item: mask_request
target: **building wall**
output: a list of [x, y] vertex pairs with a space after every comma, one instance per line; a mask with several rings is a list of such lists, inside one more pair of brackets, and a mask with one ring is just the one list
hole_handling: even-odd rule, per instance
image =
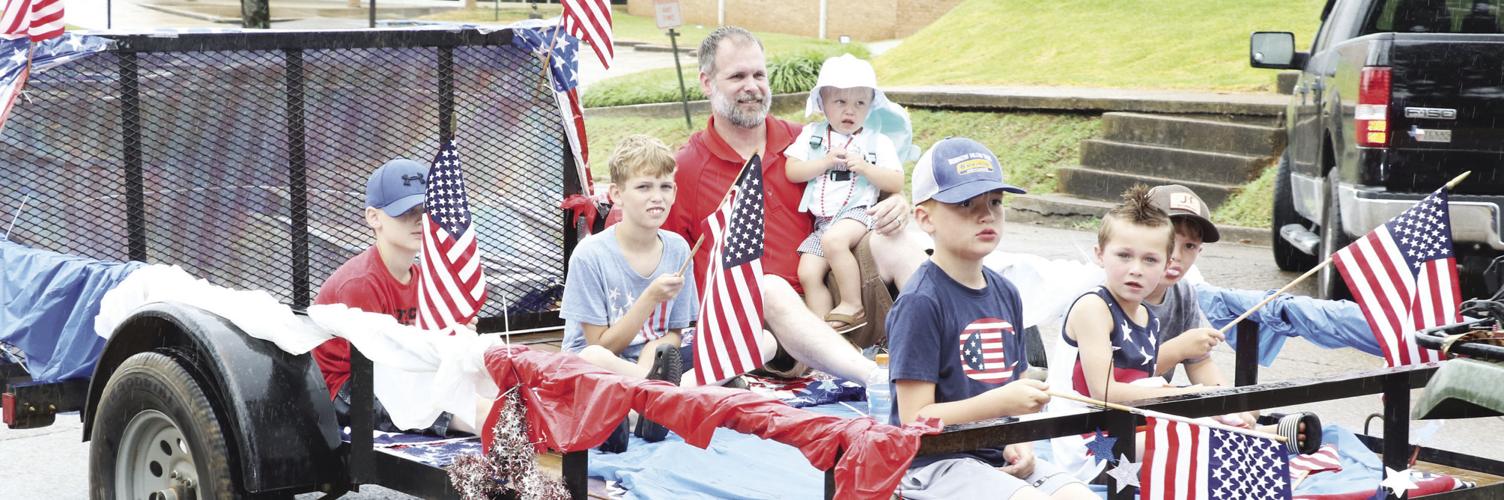
[[[912, 34], [942, 16], [963, 0], [827, 0], [826, 38], [833, 39], [846, 34], [856, 41], [867, 42], [905, 37]], [[717, 26], [717, 8], [724, 2], [724, 23], [741, 26], [755, 32], [774, 32], [813, 37], [819, 34], [819, 0], [679, 0], [685, 24]], [[627, 0], [629, 14], [647, 17], [654, 16], [654, 0]]]

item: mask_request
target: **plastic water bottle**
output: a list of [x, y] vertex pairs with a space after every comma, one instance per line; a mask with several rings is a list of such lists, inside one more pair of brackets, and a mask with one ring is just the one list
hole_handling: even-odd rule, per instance
[[872, 372], [866, 382], [866, 386], [868, 405], [868, 414], [879, 422], [890, 423], [890, 416], [893, 402], [889, 375], [888, 354], [876, 354], [874, 361], [877, 365], [877, 369]]

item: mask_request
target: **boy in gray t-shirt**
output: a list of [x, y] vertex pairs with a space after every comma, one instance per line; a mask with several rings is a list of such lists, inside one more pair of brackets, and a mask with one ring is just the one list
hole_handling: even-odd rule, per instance
[[1210, 350], [1225, 339], [1225, 335], [1212, 328], [1200, 309], [1194, 287], [1181, 279], [1194, 264], [1204, 244], [1219, 241], [1220, 235], [1216, 227], [1209, 219], [1209, 208], [1193, 191], [1181, 185], [1162, 185], [1149, 190], [1150, 204], [1170, 215], [1174, 228], [1175, 239], [1164, 279], [1142, 302], [1161, 322], [1161, 340], [1156, 365], [1156, 375], [1162, 375], [1167, 379], [1173, 378], [1175, 366], [1184, 365], [1191, 383], [1211, 386], [1228, 384], [1221, 373], [1210, 361]]
[[[577, 353], [590, 364], [624, 375], [681, 383], [683, 364], [681, 331], [695, 320], [697, 304], [694, 281], [684, 279], [680, 272], [691, 251], [681, 236], [661, 229], [676, 195], [674, 154], [660, 140], [644, 135], [632, 135], [621, 141], [609, 160], [612, 182], [609, 193], [614, 205], [622, 210], [622, 221], [578, 243], [571, 257], [560, 315], [565, 321], [564, 350]], [[649, 441], [660, 441], [668, 434], [666, 428], [640, 418], [636, 434]], [[625, 437], [608, 439], [608, 452], [625, 450]]]

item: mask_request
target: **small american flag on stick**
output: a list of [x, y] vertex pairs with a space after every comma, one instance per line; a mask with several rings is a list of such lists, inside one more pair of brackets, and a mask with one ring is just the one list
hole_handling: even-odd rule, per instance
[[421, 253], [419, 299], [419, 327], [432, 330], [467, 324], [475, 317], [485, 300], [485, 284], [481, 264], [481, 254], [471, 225], [472, 221], [458, 154], [452, 142], [444, 142], [429, 171], [426, 186], [426, 208], [423, 223], [423, 237]]
[[1143, 466], [1140, 470], [1140, 499], [1151, 500], [1265, 499], [1289, 499], [1291, 495], [1288, 470], [1288, 458], [1281, 444], [1273, 440], [1245, 433], [1229, 431], [1187, 422], [1148, 416], [1143, 457]]
[[604, 67], [608, 70], [614, 57], [613, 38], [613, 21], [609, 1], [605, 0], [563, 0], [562, 24], [566, 32], [576, 36], [590, 44]]
[[697, 381], [701, 385], [745, 373], [763, 365], [759, 341], [762, 328], [762, 297], [759, 281], [763, 273], [761, 260], [764, 250], [764, 206], [761, 159], [755, 154], [746, 164], [732, 186], [732, 190], [705, 222], [711, 242], [699, 312], [699, 330], [695, 344], [695, 370]]
[[1460, 295], [1448, 208], [1448, 186], [1432, 193], [1412, 207], [1330, 257], [1363, 311], [1390, 367], [1435, 361], [1441, 358], [1437, 351], [1421, 348], [1415, 341], [1416, 331], [1460, 321], [1459, 309]]

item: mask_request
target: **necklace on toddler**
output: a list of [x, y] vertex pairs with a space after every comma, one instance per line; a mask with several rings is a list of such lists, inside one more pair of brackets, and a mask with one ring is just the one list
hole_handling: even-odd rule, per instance
[[[825, 195], [824, 182], [832, 182], [831, 173], [827, 172], [819, 190], [819, 206], [821, 210], [831, 214], [828, 216], [833, 220], [847, 205], [851, 200], [854, 194], [856, 183], [848, 178], [848, 191], [845, 196], [843, 201], [836, 212], [832, 213], [827, 210], [828, 206], [825, 203]], [[833, 143], [831, 138], [831, 134], [833, 127], [827, 124], [826, 137], [825, 145], [829, 148], [833, 148]], [[847, 149], [854, 140], [855, 136], [863, 130], [859, 129], [847, 136], [847, 140], [841, 149]], [[827, 149], [827, 154], [831, 149]]]

